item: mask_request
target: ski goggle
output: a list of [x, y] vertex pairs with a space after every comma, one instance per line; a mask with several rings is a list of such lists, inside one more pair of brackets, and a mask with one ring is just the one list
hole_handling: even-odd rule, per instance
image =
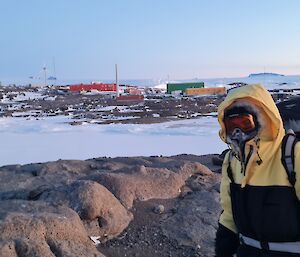
[[253, 131], [254, 129], [255, 131], [256, 126], [253, 115], [249, 114], [233, 114], [224, 118], [224, 122], [226, 130], [226, 132], [228, 135], [232, 133], [235, 128], [237, 128], [241, 129], [244, 133], [248, 133]]

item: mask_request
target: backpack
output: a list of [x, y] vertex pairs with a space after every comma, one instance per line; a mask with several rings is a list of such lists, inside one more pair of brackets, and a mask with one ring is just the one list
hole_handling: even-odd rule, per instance
[[285, 129], [287, 132], [282, 142], [282, 157], [281, 161], [287, 173], [289, 181], [293, 187], [296, 181], [296, 174], [294, 170], [295, 159], [294, 156], [294, 149], [295, 145], [300, 139], [300, 96], [295, 96], [280, 102], [276, 104], [281, 116]]
[[284, 167], [287, 173], [289, 181], [294, 188], [296, 181], [295, 163], [295, 159], [294, 152], [295, 146], [298, 141], [297, 137], [293, 130], [290, 129], [284, 137], [282, 143], [282, 156], [281, 160]]
[[292, 129], [295, 133], [299, 141], [300, 139], [300, 96], [295, 96], [280, 102], [276, 104], [277, 107], [279, 111], [286, 131], [290, 129]]

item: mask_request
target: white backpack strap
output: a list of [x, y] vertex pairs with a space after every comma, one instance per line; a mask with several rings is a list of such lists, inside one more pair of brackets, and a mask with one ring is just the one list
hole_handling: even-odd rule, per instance
[[288, 177], [288, 179], [292, 186], [294, 186], [296, 182], [296, 173], [294, 168], [295, 166], [295, 161], [294, 152], [295, 144], [297, 143], [297, 139], [295, 133], [291, 130], [290, 129], [284, 137], [282, 143], [282, 160], [281, 158], [282, 163], [286, 170]]

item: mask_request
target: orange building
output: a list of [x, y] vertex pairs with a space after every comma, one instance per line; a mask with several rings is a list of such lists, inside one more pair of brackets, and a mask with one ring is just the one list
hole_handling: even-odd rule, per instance
[[225, 87], [214, 87], [212, 88], [187, 88], [185, 91], [186, 95], [213, 95], [222, 94], [226, 94], [227, 91]]

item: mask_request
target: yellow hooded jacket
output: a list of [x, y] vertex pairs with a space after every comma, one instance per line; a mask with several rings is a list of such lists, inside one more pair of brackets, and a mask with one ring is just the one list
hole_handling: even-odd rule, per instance
[[[251, 144], [254, 150], [245, 168], [244, 172], [241, 172], [243, 164], [234, 156], [230, 161], [231, 169], [233, 174], [234, 182], [244, 188], [248, 186], [261, 187], [267, 187], [278, 186], [291, 187], [286, 171], [281, 162], [281, 144], [285, 133], [282, 121], [278, 110], [269, 92], [262, 85], [248, 85], [243, 87], [237, 88], [230, 91], [225, 99], [220, 105], [218, 109], [218, 120], [221, 126], [219, 134], [221, 139], [227, 143], [226, 136], [226, 132], [223, 120], [225, 110], [234, 104], [241, 104], [245, 103], [255, 105], [259, 112], [259, 118], [262, 122], [262, 127], [258, 133], [259, 143], [257, 144], [254, 139], [247, 142], [245, 148], [245, 156], [249, 154]], [[229, 164], [229, 154], [227, 154], [224, 160], [222, 170], [221, 191], [220, 189], [221, 199], [221, 205], [223, 209], [219, 222], [224, 226], [236, 233], [239, 232], [233, 218], [231, 198], [230, 195], [230, 180], [227, 173], [227, 169]], [[298, 143], [295, 148], [295, 161], [296, 181], [295, 188], [298, 199], [300, 199], [300, 144]], [[263, 163], [259, 164], [257, 162], [261, 158]]]

